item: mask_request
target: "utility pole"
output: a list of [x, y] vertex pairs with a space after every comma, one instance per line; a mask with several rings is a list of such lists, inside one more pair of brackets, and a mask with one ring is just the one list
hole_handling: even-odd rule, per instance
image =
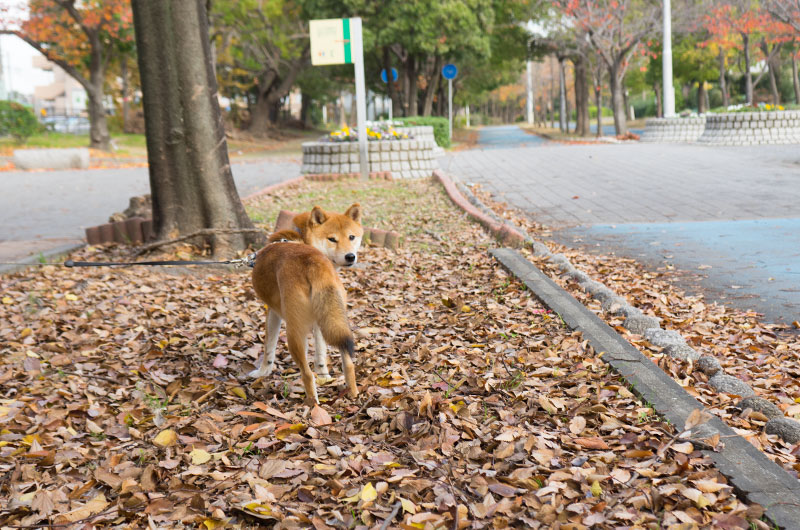
[[664, 117], [671, 117], [675, 116], [675, 103], [673, 82], [672, 63], [671, 24], [671, 9], [670, 0], [663, 0], [663, 52], [662, 59], [663, 97], [664, 102], [663, 107], [663, 111]]

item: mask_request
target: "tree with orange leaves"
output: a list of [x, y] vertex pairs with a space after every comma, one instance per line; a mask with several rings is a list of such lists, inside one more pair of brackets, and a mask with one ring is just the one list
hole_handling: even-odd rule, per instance
[[800, 34], [800, 0], [765, 0], [765, 7], [770, 14], [776, 19], [792, 27], [797, 34]]
[[[4, 8], [0, 15], [0, 32], [15, 34], [37, 50], [81, 84], [87, 93], [90, 124], [90, 147], [108, 150], [110, 146], [110, 138], [103, 104], [105, 75], [108, 64], [121, 42], [133, 42], [131, 9], [128, 0], [28, 0], [26, 9], [21, 5]], [[27, 17], [18, 14], [27, 11]]]

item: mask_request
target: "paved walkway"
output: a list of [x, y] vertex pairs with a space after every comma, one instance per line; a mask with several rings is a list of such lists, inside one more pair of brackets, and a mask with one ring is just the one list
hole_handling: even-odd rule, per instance
[[714, 298], [765, 313], [770, 320], [792, 321], [800, 318], [800, 166], [800, 146], [764, 146], [740, 148], [717, 148], [677, 144], [568, 145], [548, 143], [535, 147], [504, 149], [475, 149], [449, 155], [441, 161], [442, 168], [468, 182], [476, 182], [506, 202], [520, 208], [555, 230], [554, 237], [565, 243], [633, 257], [655, 265], [674, 264], [681, 270], [700, 272], [707, 276], [699, 286]]
[[[131, 196], [149, 193], [148, 168], [74, 170], [29, 172], [0, 172], [0, 261], [14, 260], [30, 253], [37, 253], [50, 247], [84, 238], [84, 228], [107, 222], [110, 214], [126, 209]], [[282, 156], [232, 165], [234, 177], [239, 194], [243, 197], [271, 184], [296, 177], [301, 169], [297, 157]]]

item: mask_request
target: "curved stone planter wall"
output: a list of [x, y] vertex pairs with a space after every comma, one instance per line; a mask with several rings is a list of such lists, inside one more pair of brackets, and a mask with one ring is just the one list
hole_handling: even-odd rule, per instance
[[[433, 138], [433, 126], [422, 126], [418, 127], [399, 127], [395, 129], [415, 138], [404, 140], [382, 140], [368, 142], [370, 173], [391, 172], [392, 178], [417, 178], [430, 177], [433, 169], [437, 167], [435, 160], [435, 150], [438, 146]], [[356, 173], [360, 172], [358, 146], [357, 142], [307, 142], [302, 144], [303, 154], [302, 174]]]
[[672, 117], [670, 118], [650, 118], [646, 120], [646, 126], [644, 131], [641, 136], [641, 141], [646, 142], [692, 142], [697, 141], [704, 132], [706, 121], [705, 117]]
[[699, 143], [709, 145], [738, 145], [783, 144], [800, 143], [800, 111], [790, 111], [762, 112], [749, 112], [707, 115], [705, 130], [702, 136], [698, 139]]

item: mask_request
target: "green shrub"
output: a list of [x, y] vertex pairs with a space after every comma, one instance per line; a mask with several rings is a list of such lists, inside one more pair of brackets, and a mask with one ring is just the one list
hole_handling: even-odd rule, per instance
[[18, 103], [10, 101], [0, 101], [0, 136], [11, 135], [17, 143], [24, 143], [27, 138], [39, 131], [40, 126], [33, 112], [28, 108]]
[[408, 126], [433, 126], [434, 130], [434, 136], [437, 144], [441, 147], [445, 148], [450, 147], [451, 143], [449, 135], [449, 123], [447, 118], [439, 117], [429, 117], [413, 116], [411, 117], [406, 117], [394, 118], [394, 121], [398, 121]]

